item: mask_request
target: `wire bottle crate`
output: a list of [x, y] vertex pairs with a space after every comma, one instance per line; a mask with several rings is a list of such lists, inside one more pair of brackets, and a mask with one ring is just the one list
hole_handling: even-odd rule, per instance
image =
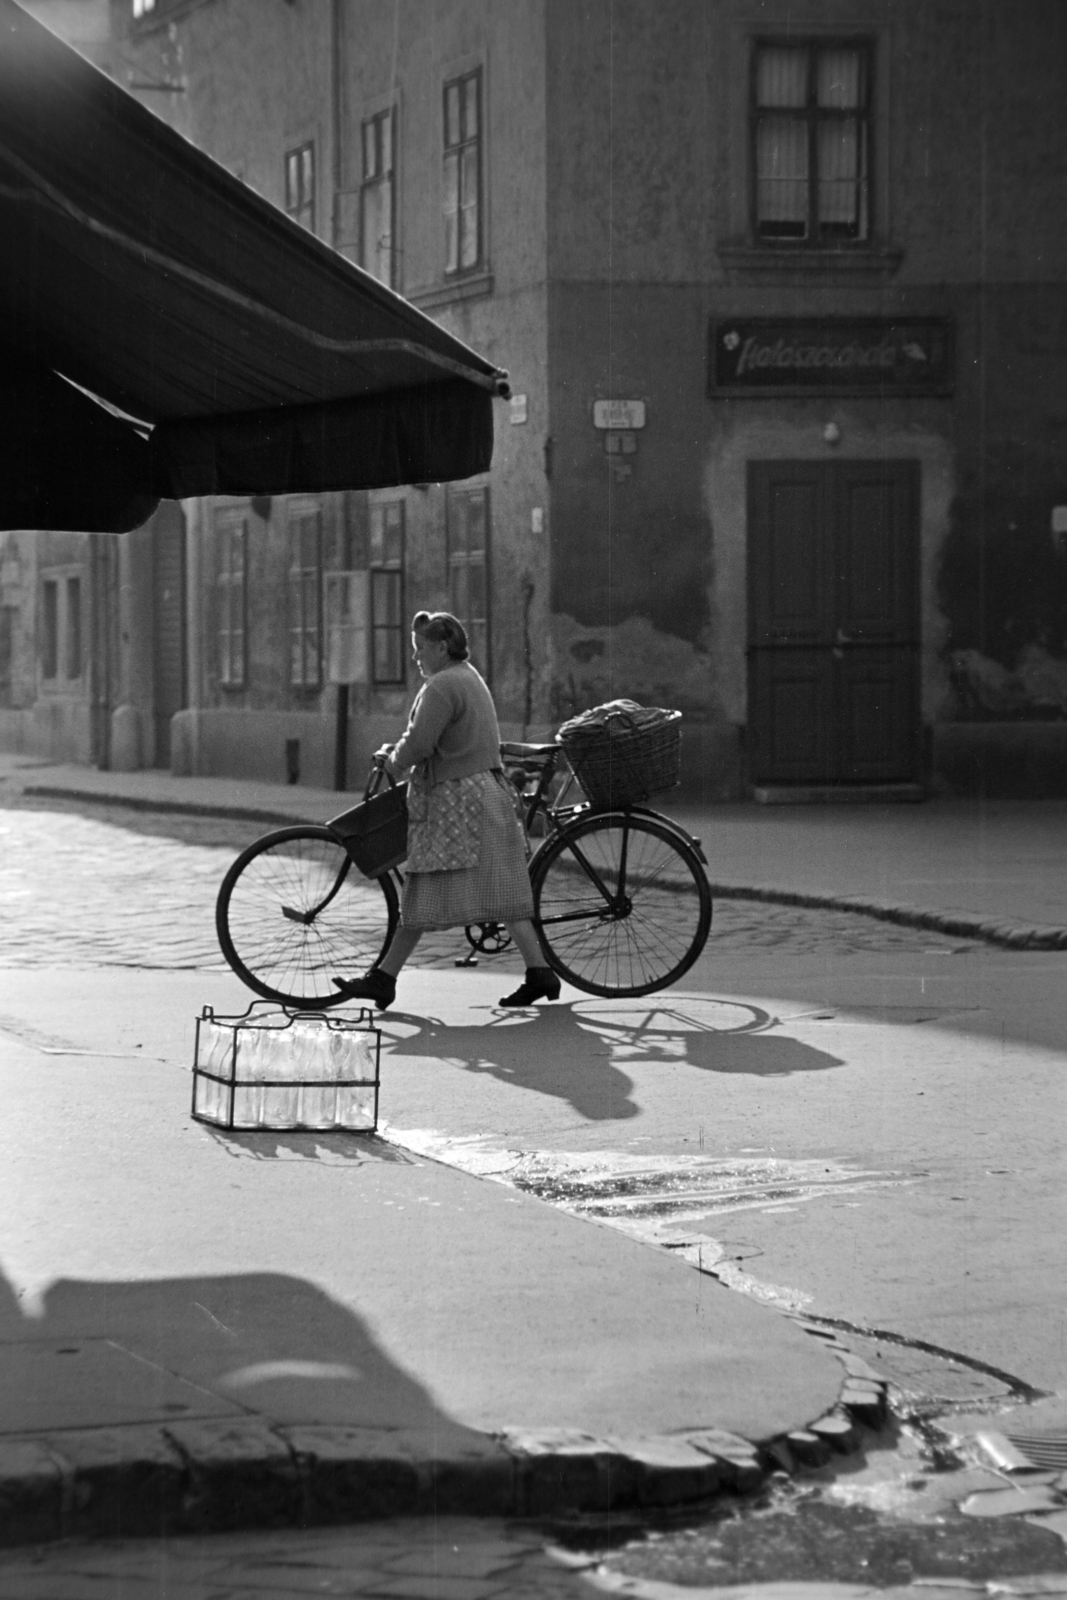
[[297, 1129], [372, 1132], [377, 1129], [381, 1033], [372, 1024], [372, 1012], [361, 1009], [356, 1016], [292, 1010], [257, 1000], [241, 1015], [219, 1016], [207, 1005], [197, 1019], [193, 1073], [192, 1118], [226, 1130]]

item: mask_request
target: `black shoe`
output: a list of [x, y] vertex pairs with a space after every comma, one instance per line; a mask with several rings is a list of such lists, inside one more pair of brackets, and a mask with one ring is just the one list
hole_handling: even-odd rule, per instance
[[379, 1010], [385, 1010], [396, 998], [396, 978], [378, 968], [372, 968], [360, 978], [350, 980], [335, 977], [332, 982], [346, 999], [372, 999]]
[[554, 1000], [559, 998], [561, 986], [558, 976], [548, 967], [526, 968], [524, 982], [511, 994], [500, 999], [499, 1005], [503, 1007], [528, 1007], [543, 998]]

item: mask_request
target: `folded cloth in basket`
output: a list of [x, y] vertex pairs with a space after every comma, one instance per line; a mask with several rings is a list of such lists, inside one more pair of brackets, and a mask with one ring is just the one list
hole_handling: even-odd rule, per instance
[[680, 711], [641, 706], [631, 700], [615, 700], [589, 710], [563, 724], [556, 734], [574, 774], [592, 805], [601, 806], [632, 804], [678, 784], [680, 767]]
[[581, 713], [561, 725], [556, 738], [564, 744], [569, 739], [582, 740], [589, 737], [620, 735], [635, 730], [662, 725], [677, 717], [678, 713], [663, 708], [642, 706], [628, 699], [621, 698], [603, 704]]

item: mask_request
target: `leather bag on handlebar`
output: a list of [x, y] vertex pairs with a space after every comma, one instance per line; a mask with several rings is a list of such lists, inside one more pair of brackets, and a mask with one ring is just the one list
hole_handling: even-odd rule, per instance
[[380, 788], [382, 769], [375, 768], [368, 781], [363, 800], [353, 808], [329, 820], [327, 824], [340, 838], [359, 870], [367, 877], [380, 877], [404, 860], [408, 852], [407, 784], [398, 784], [387, 772], [388, 788]]

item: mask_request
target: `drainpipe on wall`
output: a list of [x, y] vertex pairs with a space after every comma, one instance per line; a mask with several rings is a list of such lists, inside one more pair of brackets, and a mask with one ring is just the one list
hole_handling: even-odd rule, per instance
[[180, 502], [184, 517], [186, 606], [185, 627], [186, 708], [172, 720], [171, 768], [175, 775], [192, 776], [200, 773], [199, 711], [202, 703], [202, 635], [201, 528], [204, 501], [192, 499]]
[[[330, 84], [331, 104], [331, 166], [332, 192], [330, 212], [331, 220], [331, 243], [336, 250], [340, 237], [340, 194], [343, 178], [342, 123], [342, 57], [343, 35], [342, 0], [331, 0]], [[341, 792], [347, 788], [349, 715], [350, 711], [350, 691], [347, 683], [337, 684], [336, 697], [334, 753], [334, 789]], [[343, 558], [346, 569], [350, 565], [348, 518], [348, 508], [346, 503], [343, 507], [346, 551]]]
[[105, 771], [110, 769], [111, 717], [113, 707], [112, 678], [114, 668], [113, 631], [114, 609], [114, 544], [118, 536], [105, 533], [89, 534], [90, 566], [90, 610], [91, 624], [90, 649], [91, 759], [97, 768]]

